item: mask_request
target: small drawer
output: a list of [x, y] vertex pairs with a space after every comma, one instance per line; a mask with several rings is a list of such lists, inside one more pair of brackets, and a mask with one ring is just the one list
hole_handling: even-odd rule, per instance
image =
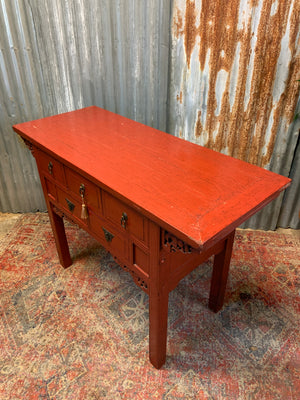
[[54, 158], [46, 153], [45, 153], [40, 150], [36, 150], [35, 155], [37, 162], [38, 168], [45, 174], [52, 177], [59, 182], [63, 184], [65, 184], [64, 172], [63, 165], [58, 161]]
[[75, 217], [82, 222], [86, 224], [88, 220], [86, 219], [81, 219], [81, 215], [82, 203], [81, 203], [70, 196], [59, 188], [58, 187], [56, 188], [57, 192], [57, 201], [63, 209], [67, 211], [68, 214]]
[[108, 192], [102, 191], [103, 212], [104, 216], [110, 221], [116, 224], [120, 229], [130, 233], [139, 239], [145, 242], [147, 241], [147, 219], [133, 209], [114, 197], [107, 193]]
[[56, 187], [54, 183], [49, 180], [45, 177], [44, 178], [47, 193], [52, 199], [56, 199]]
[[137, 269], [138, 270], [142, 271], [145, 275], [149, 277], [149, 255], [148, 251], [147, 251], [134, 243], [132, 245], [132, 263]]
[[65, 173], [67, 185], [68, 189], [77, 197], [80, 198], [80, 189], [84, 184], [84, 199], [86, 204], [90, 207], [94, 208], [99, 209], [99, 190], [97, 186], [88, 180], [84, 178], [79, 174], [69, 168], [65, 167]]
[[109, 223], [101, 218], [97, 217], [94, 213], [90, 212], [89, 217], [89, 227], [92, 233], [93, 233], [97, 236], [99, 240], [108, 251], [114, 256], [119, 257], [119, 259], [123, 261], [128, 259], [128, 255], [127, 242], [126, 237], [120, 232], [109, 224]]

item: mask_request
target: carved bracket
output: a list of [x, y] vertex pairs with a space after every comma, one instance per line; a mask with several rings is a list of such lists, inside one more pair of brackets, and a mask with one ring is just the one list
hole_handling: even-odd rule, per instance
[[192, 247], [168, 232], [169, 231], [163, 231], [163, 244], [167, 249], [170, 253], [181, 251], [182, 253], [187, 254], [192, 253]]
[[[121, 265], [121, 266], [125, 271], [130, 273], [136, 285], [138, 286], [147, 293], [149, 293], [149, 286], [147, 282], [142, 278], [134, 271], [125, 265], [121, 263], [118, 264]], [[116, 261], [118, 261], [117, 259]]]
[[24, 138], [20, 136], [19, 137], [23, 142], [27, 148], [31, 151], [32, 154], [34, 154], [34, 148], [31, 142]]

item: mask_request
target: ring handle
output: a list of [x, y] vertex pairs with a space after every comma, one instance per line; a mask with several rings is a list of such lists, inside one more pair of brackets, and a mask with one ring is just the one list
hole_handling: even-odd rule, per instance
[[79, 190], [80, 196], [83, 198], [85, 195], [85, 185], [83, 184], [81, 184]]
[[128, 220], [128, 216], [126, 212], [123, 212], [121, 218], [121, 225], [125, 230], [127, 225]]
[[53, 163], [50, 161], [49, 160], [48, 166], [48, 170], [51, 175], [53, 174]]

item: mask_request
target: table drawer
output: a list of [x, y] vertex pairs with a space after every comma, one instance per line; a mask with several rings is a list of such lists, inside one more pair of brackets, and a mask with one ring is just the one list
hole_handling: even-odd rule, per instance
[[63, 208], [70, 216], [75, 217], [83, 223], [87, 224], [87, 219], [82, 219], [81, 216], [82, 202], [78, 201], [65, 192], [61, 190], [61, 189], [57, 187], [56, 189], [57, 195], [57, 199], [56, 199], [62, 209]]
[[122, 261], [126, 261], [128, 258], [128, 248], [127, 244], [128, 242], [126, 238], [121, 232], [106, 221], [98, 217], [94, 213], [90, 212], [89, 217], [89, 228], [93, 234], [95, 234], [98, 239], [109, 252], [114, 256], [118, 257]]
[[148, 231], [147, 226], [147, 219], [133, 209], [111, 195], [104, 191], [102, 193], [103, 213], [106, 218], [110, 221], [117, 225], [120, 229], [132, 234], [137, 238], [145, 242], [147, 241], [147, 236]]
[[133, 243], [131, 249], [132, 254], [131, 255], [132, 260], [132, 264], [137, 270], [142, 272], [142, 273], [148, 277], [149, 277], [149, 265], [150, 261], [149, 250], [137, 245], [138, 244]]
[[48, 177], [43, 176], [45, 184], [45, 186], [47, 193], [48, 196], [55, 200], [56, 198], [56, 187], [54, 183], [50, 180], [46, 178]]
[[65, 184], [64, 169], [62, 164], [54, 158], [46, 153], [40, 150], [35, 150], [35, 155], [39, 169], [43, 172], [44, 175], [49, 176], [50, 176], [54, 179], [63, 184]]
[[94, 208], [99, 209], [99, 190], [97, 186], [85, 178], [84, 178], [79, 174], [71, 169], [65, 166], [65, 173], [67, 186], [70, 192], [74, 195], [79, 199], [81, 195], [80, 194], [80, 189], [84, 184], [84, 199], [86, 204], [90, 207]]

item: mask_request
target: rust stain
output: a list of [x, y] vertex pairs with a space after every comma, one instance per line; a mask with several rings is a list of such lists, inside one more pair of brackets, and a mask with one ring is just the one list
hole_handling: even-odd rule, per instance
[[294, 8], [292, 12], [292, 20], [290, 25], [289, 48], [293, 56], [290, 63], [288, 76], [286, 80], [289, 84], [287, 85], [286, 90], [282, 93], [277, 106], [274, 112], [274, 120], [271, 137], [268, 143], [266, 154], [262, 158], [261, 164], [265, 165], [269, 163], [274, 149], [277, 131], [278, 126], [282, 117], [286, 118], [288, 124], [291, 124], [294, 118], [294, 113], [300, 93], [300, 86], [297, 80], [300, 79], [300, 58], [299, 53], [297, 56], [297, 48], [299, 48], [300, 40], [297, 41], [297, 37], [299, 32], [300, 20], [300, 2], [294, 2]]
[[179, 103], [182, 104], [183, 100], [183, 93], [181, 90], [179, 95], [177, 95], [177, 101], [181, 102]]
[[183, 26], [183, 19], [180, 10], [177, 10], [176, 14], [175, 15], [173, 26], [174, 30], [174, 34], [177, 38], [184, 33]]
[[[272, 109], [272, 96], [277, 64], [280, 53], [280, 43], [287, 26], [287, 22], [290, 4], [290, 0], [281, 0], [278, 4], [277, 13], [270, 17], [271, 11], [271, 3], [265, 2], [261, 12], [259, 29], [255, 54], [254, 69], [253, 73], [254, 79], [252, 79], [250, 97], [252, 100], [248, 108], [252, 116], [254, 111], [256, 115], [256, 131], [253, 137], [248, 157], [248, 161], [253, 164], [262, 165], [262, 157], [261, 150], [264, 144], [268, 124]], [[275, 141], [276, 130], [272, 128], [272, 135], [270, 139], [270, 143]], [[264, 162], [268, 162], [272, 154], [270, 150]]]
[[203, 126], [201, 122], [201, 111], [198, 111], [198, 115], [195, 129], [195, 135], [196, 137], [200, 137], [202, 134], [203, 130]]
[[187, 0], [186, 5], [185, 19], [184, 34], [184, 41], [186, 54], [187, 62], [188, 67], [190, 67], [190, 61], [192, 52], [196, 42], [197, 33], [196, 20], [196, 15], [195, 2], [190, 0]]
[[[227, 153], [252, 163], [263, 166], [268, 164], [272, 155], [280, 120], [284, 117], [291, 123], [299, 94], [298, 75], [300, 61], [297, 52], [297, 37], [299, 37], [300, 11], [300, 1], [294, 1], [291, 20], [287, 27], [292, 0], [279, 0], [275, 13], [272, 15], [272, 0], [249, 0], [249, 8], [261, 7], [257, 31], [252, 32], [254, 14], [251, 10], [242, 29], [238, 29], [240, 0], [233, 0], [229, 2], [224, 0], [202, 0], [200, 12], [196, 10], [195, 2], [187, 0], [185, 12], [184, 22], [179, 10], [177, 10], [177, 33], [184, 36], [187, 66], [190, 68], [191, 55], [198, 36], [200, 40], [199, 57], [199, 67], [203, 72], [206, 62], [206, 58], [209, 51], [209, 90], [207, 100], [207, 109], [204, 123], [201, 122], [201, 112], [197, 110], [197, 121], [195, 127], [195, 136], [208, 135], [206, 146], [219, 151], [226, 148]], [[281, 42], [287, 28], [290, 28], [289, 45], [292, 56], [285, 91], [281, 96], [277, 104], [273, 104], [273, 90], [276, 77], [277, 66], [281, 48]], [[216, 86], [218, 74], [221, 69], [228, 72], [225, 88], [222, 95], [220, 113], [216, 117]], [[235, 87], [234, 101], [230, 108], [230, 77], [238, 43], [240, 47], [237, 83]], [[253, 56], [253, 67], [249, 95], [247, 99], [247, 83], [250, 57]], [[272, 112], [273, 122], [271, 133], [267, 143], [265, 137]], [[197, 17], [201, 17], [199, 27], [196, 26]], [[256, 40], [255, 48], [251, 48], [252, 40]], [[262, 154], [262, 149], [267, 145], [266, 154]]]
[[[213, 1], [207, 0], [203, 0], [201, 9], [199, 30], [200, 40], [200, 49], [199, 56], [200, 68], [204, 69], [208, 52], [210, 49], [209, 72], [209, 89], [207, 104], [207, 113], [208, 119], [206, 120], [205, 129], [208, 134], [208, 139], [207, 146], [219, 151], [226, 146], [224, 139], [223, 131], [228, 125], [226, 118], [230, 109], [229, 100], [229, 86], [230, 80], [227, 78], [227, 84], [221, 100], [221, 110], [219, 116], [215, 116], [216, 104], [216, 100], [215, 89], [218, 72], [222, 69], [230, 73], [233, 63], [238, 35], [237, 28], [238, 20], [239, 0], [233, 0], [229, 2], [225, 0]], [[218, 133], [214, 139], [214, 132], [218, 129]]]

